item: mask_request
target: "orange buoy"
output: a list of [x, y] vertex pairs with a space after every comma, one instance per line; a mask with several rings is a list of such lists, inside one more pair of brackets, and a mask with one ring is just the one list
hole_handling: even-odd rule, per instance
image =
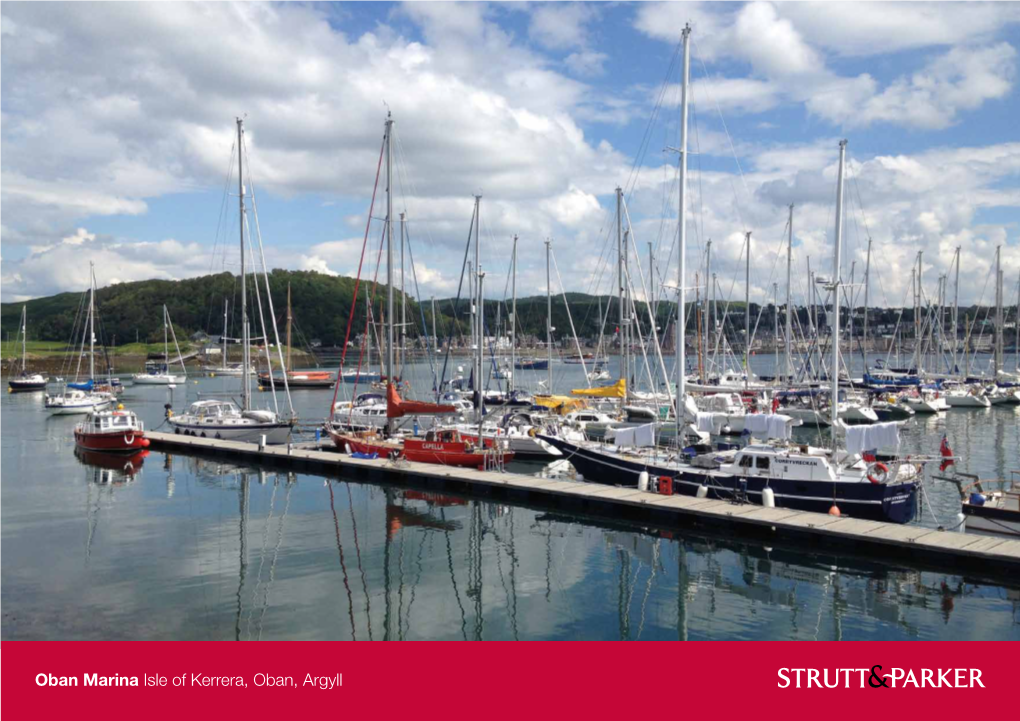
[[829, 510], [828, 515], [839, 517], [841, 514], [840, 510], [837, 505], [833, 504]]

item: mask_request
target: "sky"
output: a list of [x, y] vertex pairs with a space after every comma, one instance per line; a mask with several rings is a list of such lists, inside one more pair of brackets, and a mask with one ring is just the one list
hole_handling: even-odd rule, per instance
[[[643, 298], [652, 254], [657, 296], [677, 287], [678, 183], [680, 39], [685, 22], [692, 26], [687, 208], [687, 287], [704, 289], [707, 242], [720, 297], [744, 298], [744, 233], [752, 233], [749, 294], [755, 303], [785, 295], [788, 206], [794, 204], [792, 296], [804, 299], [808, 264], [822, 275], [832, 275], [838, 144], [845, 137], [847, 148], [843, 277], [860, 283], [872, 239], [870, 304], [910, 305], [911, 268], [920, 250], [925, 296], [934, 296], [940, 274], [950, 274], [946, 294], [964, 303], [993, 302], [991, 266], [1000, 245], [1007, 303], [1016, 302], [1020, 257], [1020, 95], [1017, 89], [1020, 3], [907, 3], [34, 3], [5, 1], [0, 8], [0, 230], [3, 302], [86, 289], [91, 260], [100, 285], [151, 278], [175, 279], [237, 269], [236, 177], [229, 179], [237, 116], [244, 116], [246, 149], [267, 266], [353, 276], [361, 258], [387, 110], [394, 116], [394, 213], [405, 212], [414, 271], [405, 282], [423, 298], [456, 295], [475, 196], [481, 195], [481, 255], [487, 296], [504, 297], [514, 234], [518, 236], [518, 294], [546, 292], [545, 240], [553, 239], [552, 290], [615, 293], [615, 187], [623, 187], [630, 226], [630, 279]], [[374, 275], [384, 211], [382, 182], [370, 229], [365, 274]], [[952, 262], [960, 247], [958, 289]]]

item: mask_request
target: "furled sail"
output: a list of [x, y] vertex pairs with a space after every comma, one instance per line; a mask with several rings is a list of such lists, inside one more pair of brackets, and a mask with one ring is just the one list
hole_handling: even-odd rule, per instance
[[394, 384], [387, 384], [387, 418], [398, 418], [407, 415], [431, 415], [454, 414], [458, 413], [458, 409], [453, 406], [425, 402], [401, 400]]
[[622, 378], [612, 385], [603, 387], [587, 389], [576, 389], [571, 391], [572, 394], [578, 396], [608, 398], [623, 398], [626, 394], [626, 380]]

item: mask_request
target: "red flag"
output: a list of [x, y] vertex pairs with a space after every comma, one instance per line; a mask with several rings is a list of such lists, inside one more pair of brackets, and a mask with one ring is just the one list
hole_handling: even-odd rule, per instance
[[777, 396], [773, 398], [772, 403], [771, 411], [774, 415], [777, 412], [780, 406], [780, 400]]
[[944, 472], [950, 465], [954, 465], [955, 461], [953, 457], [953, 453], [948, 442], [947, 436], [944, 434], [943, 438], [940, 445], [940, 453], [943, 458], [944, 459], [940, 465], [940, 472]]

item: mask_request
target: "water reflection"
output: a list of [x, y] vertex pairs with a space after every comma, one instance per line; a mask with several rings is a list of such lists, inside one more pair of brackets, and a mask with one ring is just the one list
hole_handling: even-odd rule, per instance
[[[791, 543], [768, 547], [723, 536], [676, 531], [461, 496], [255, 469], [234, 463], [157, 453], [154, 458], [134, 457], [76, 454], [72, 464], [85, 473], [86, 484], [57, 488], [53, 479], [41, 479], [53, 519], [70, 512], [79, 524], [83, 499], [89, 524], [84, 563], [64, 564], [67, 544], [5, 514], [3, 603], [25, 618], [53, 612], [81, 621], [3, 623], [4, 638], [194, 638], [246, 640], [304, 638], [375, 640], [428, 639], [498, 640], [575, 638], [636, 640], [717, 639], [1020, 638], [1017, 590], [966, 576], [922, 571], [870, 558], [808, 552]], [[10, 493], [35, 493], [34, 485], [9, 486], [5, 477], [5, 507]], [[51, 584], [46, 562], [58, 567], [66, 586]], [[27, 564], [18, 553], [31, 553], [44, 562]], [[20, 508], [34, 507], [23, 496]]]

